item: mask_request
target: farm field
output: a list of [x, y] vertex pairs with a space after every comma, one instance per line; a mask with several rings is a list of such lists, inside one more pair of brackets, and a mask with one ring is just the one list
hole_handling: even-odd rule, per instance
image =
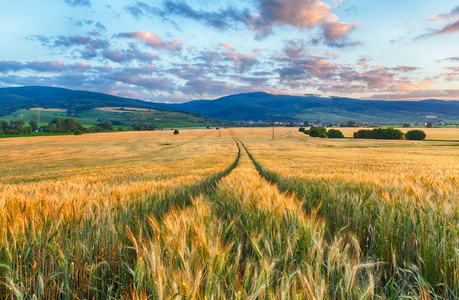
[[[430, 299], [459, 297], [459, 130], [454, 128], [434, 128], [427, 130], [427, 141], [395, 141], [311, 138], [293, 128], [275, 128], [276, 139], [271, 141], [272, 128], [237, 128], [218, 130], [181, 130], [177, 136], [170, 131], [104, 133], [79, 136], [54, 136], [6, 139], [0, 140], [0, 265], [0, 299], [38, 298], [45, 299], [267, 299], [393, 299], [403, 297]], [[351, 129], [346, 129], [345, 136], [352, 136]]]

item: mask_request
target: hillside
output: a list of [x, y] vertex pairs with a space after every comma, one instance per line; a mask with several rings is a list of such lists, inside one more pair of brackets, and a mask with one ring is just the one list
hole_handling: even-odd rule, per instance
[[232, 95], [214, 100], [200, 100], [179, 104], [169, 105], [172, 107], [202, 114], [215, 118], [230, 120], [242, 120], [267, 121], [271, 120], [282, 121], [320, 120], [330, 122], [338, 122], [350, 120], [365, 122], [423, 122], [440, 121], [459, 122], [459, 101], [426, 100], [420, 101], [388, 101], [362, 100], [336, 97], [330, 98], [311, 96], [299, 96], [275, 95], [259, 92], [253, 93]]
[[[63, 111], [44, 110], [40, 111], [40, 119], [42, 123], [47, 123], [54, 118], [73, 117], [85, 125], [93, 125], [102, 120], [107, 120], [116, 125], [132, 126], [138, 123], [151, 124], [161, 128], [171, 127], [202, 126], [214, 123], [212, 119], [195, 113], [183, 111], [179, 109], [156, 103], [133, 99], [119, 97], [100, 93], [70, 90], [61, 88], [32, 86], [28, 87], [0, 88], [0, 118], [7, 121], [23, 119], [27, 122], [32, 119], [37, 120], [37, 112], [29, 109], [39, 107], [45, 109], [62, 109]], [[118, 108], [102, 110], [98, 108]], [[144, 110], [136, 110], [132, 108], [139, 108]]]

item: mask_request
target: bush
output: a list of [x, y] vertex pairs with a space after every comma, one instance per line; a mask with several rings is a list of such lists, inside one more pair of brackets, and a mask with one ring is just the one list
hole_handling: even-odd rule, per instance
[[330, 129], [327, 133], [328, 134], [326, 134], [328, 138], [344, 138], [344, 137], [343, 133], [339, 130], [334, 129]]
[[426, 133], [421, 130], [410, 130], [405, 134], [405, 138], [408, 140], [424, 140], [426, 137]]
[[77, 129], [74, 131], [74, 135], [81, 135], [82, 134], [81, 130]]
[[304, 127], [300, 127], [299, 130], [299, 132], [303, 132], [304, 133], [305, 132], [305, 128]]
[[433, 126], [432, 122], [428, 122], [426, 125], [427, 128], [432, 128]]
[[397, 129], [391, 128], [384, 129], [382, 128], [376, 128], [372, 130], [360, 130], [356, 132], [354, 132], [354, 138], [371, 139], [402, 139], [404, 136], [403, 132]]
[[173, 133], [174, 133], [174, 135], [180, 134], [179, 133], [179, 132], [176, 128]]
[[403, 128], [409, 128], [410, 126], [410, 124], [408, 123], [403, 123], [402, 127], [403, 125]]
[[325, 138], [327, 130], [323, 127], [311, 127], [309, 131], [309, 135], [312, 137], [318, 137]]

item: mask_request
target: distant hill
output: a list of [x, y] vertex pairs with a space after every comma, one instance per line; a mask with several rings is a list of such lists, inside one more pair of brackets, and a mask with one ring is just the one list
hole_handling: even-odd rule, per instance
[[[31, 119], [36, 119], [36, 113], [27, 109], [39, 107], [42, 108], [52, 108], [65, 109], [65, 112], [41, 112], [41, 122], [49, 122], [52, 118], [61, 117], [74, 117], [82, 123], [86, 125], [93, 125], [102, 120], [107, 120], [115, 124], [120, 124], [128, 126], [132, 126], [138, 123], [147, 123], [155, 125], [161, 128], [173, 127], [196, 126], [201, 126], [213, 124], [215, 120], [205, 116], [161, 104], [139, 100], [119, 97], [105, 94], [85, 91], [79, 91], [61, 88], [34, 86], [26, 87], [0, 88], [0, 118], [7, 120], [15, 120], [21, 118], [28, 122]], [[137, 108], [148, 109], [148, 111], [120, 110], [101, 110], [95, 108], [102, 108], [109, 107]]]
[[210, 117], [228, 120], [281, 121], [297, 121], [306, 120], [313, 121], [318, 120], [330, 122], [339, 122], [349, 120], [384, 123], [389, 122], [421, 122], [440, 121], [459, 122], [459, 101], [426, 100], [420, 101], [390, 101], [362, 100], [336, 97], [328, 98], [313, 96], [301, 96], [275, 95], [259, 92], [255, 93], [239, 94], [220, 98], [215, 100], [198, 100], [169, 106], [206, 115]]
[[99, 107], [131, 107], [155, 109], [162, 111], [178, 111], [178, 109], [155, 103], [109, 95], [101, 93], [97, 93], [85, 91], [79, 91], [61, 88], [34, 86], [24, 87], [0, 88], [0, 116], [12, 113], [20, 109], [25, 109], [37, 107], [46, 108], [59, 108], [77, 112], [91, 109]]

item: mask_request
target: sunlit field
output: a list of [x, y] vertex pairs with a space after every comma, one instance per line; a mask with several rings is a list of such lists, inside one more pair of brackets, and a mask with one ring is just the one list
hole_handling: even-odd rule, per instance
[[[13, 138], [0, 140], [0, 261], [0, 299], [288, 299], [396, 299], [402, 297], [430, 299], [459, 297], [459, 130], [454, 128], [434, 128], [426, 130], [427, 141], [335, 139], [310, 138], [294, 128], [275, 128], [275, 140], [271, 128], [236, 128], [216, 130], [182, 130], [175, 136], [172, 131], [126, 132], [72, 136]], [[353, 129], [342, 128], [345, 136], [352, 136]]]

